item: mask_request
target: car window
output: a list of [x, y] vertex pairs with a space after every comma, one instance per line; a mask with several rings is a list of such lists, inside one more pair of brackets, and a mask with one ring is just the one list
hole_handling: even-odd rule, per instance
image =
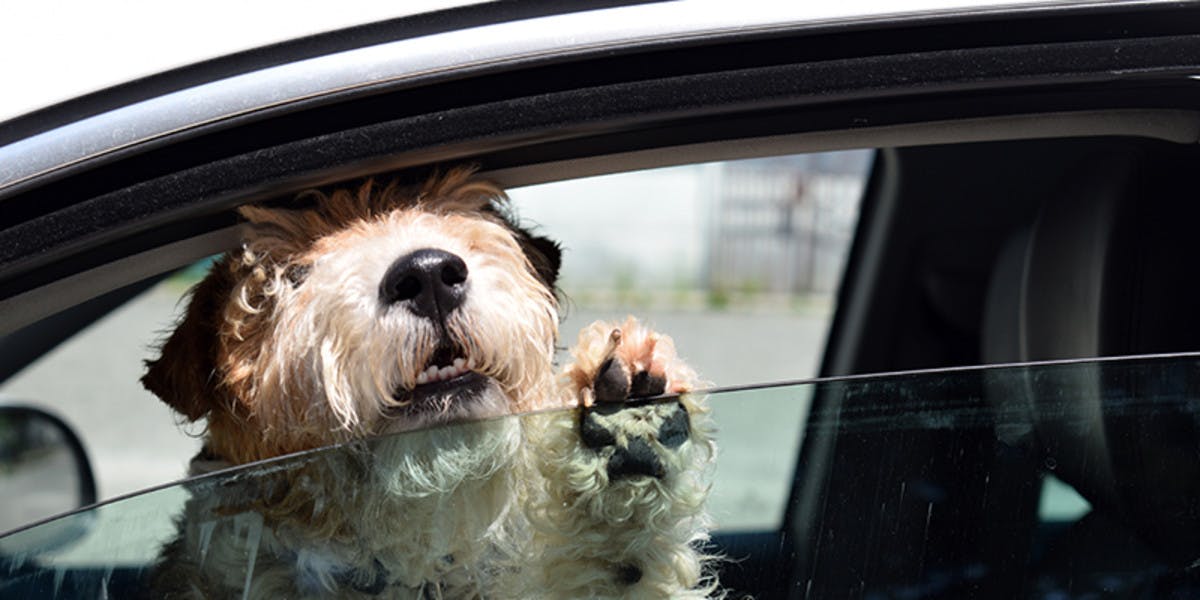
[[[699, 164], [566, 181], [509, 190], [519, 218], [565, 245], [561, 282], [564, 302], [559, 347], [568, 348], [586, 325], [599, 319], [620, 320], [631, 314], [673, 337], [684, 358], [708, 381], [722, 386], [808, 378], [815, 375], [872, 156], [864, 150]], [[180, 271], [81, 332], [0, 386], [0, 396], [53, 410], [79, 432], [95, 466], [99, 498], [110, 498], [180, 478], [199, 447], [202, 424], [181, 424], [168, 407], [140, 386], [143, 362], [178, 320], [186, 290], [202, 278], [211, 260]], [[779, 526], [807, 404], [786, 395], [759, 399], [778, 415], [743, 444], [732, 445], [727, 460], [743, 462], [747, 468], [722, 471], [721, 477], [760, 471], [762, 485], [745, 487], [739, 496], [720, 500], [755, 508], [728, 513], [718, 526], [738, 530]], [[764, 465], [755, 460], [756, 444], [774, 446], [782, 460]], [[750, 418], [734, 408], [724, 419]]]
[[[724, 580], [746, 583], [784, 575], [803, 587], [805, 579], [832, 569], [819, 554], [786, 553], [792, 572], [736, 574], [757, 564], [756, 557], [778, 555], [781, 545], [824, 547], [847, 535], [865, 561], [900, 538], [913, 555], [897, 561], [911, 565], [860, 582], [872, 597], [958, 597], [961, 591], [998, 589], [997, 573], [1028, 582], [1031, 597], [1052, 598], [1107, 589], [1169, 591], [1181, 585], [1172, 566], [1172, 552], [1193, 545], [1194, 519], [1165, 509], [1194, 511], [1200, 503], [1195, 481], [1177, 482], [1168, 466], [1101, 452], [1089, 455], [1092, 462], [1076, 460], [1103, 433], [1087, 424], [1094, 415], [1109, 433], [1148, 432], [1169, 423], [1196, 423], [1199, 354], [1160, 357], [947, 370], [732, 389], [706, 394], [712, 407], [733, 407], [758, 419], [716, 419], [718, 452], [711, 508], [717, 523], [763, 508], [737, 499], [772, 476], [759, 467], [791, 455], [766, 446], [760, 447], [756, 466], [730, 450], [751, 440], [781, 402], [803, 403], [815, 399], [805, 436], [852, 440], [883, 436], [895, 442], [894, 451], [857, 472], [828, 473], [820, 485], [796, 489], [787, 508], [792, 532], [807, 532], [811, 539], [745, 537], [738, 556], [717, 564]], [[9, 574], [0, 588], [5, 597], [124, 596], [151, 580], [161, 549], [187, 529], [202, 558], [225, 535], [235, 535], [259, 549], [230, 563], [234, 579], [250, 581], [255, 570], [270, 562], [279, 514], [256, 511], [259, 500], [309, 484], [303, 474], [315, 464], [385, 454], [392, 445], [420, 436], [464, 437], [476, 423], [398, 434], [361, 443], [317, 450], [227, 470], [105, 504], [0, 538], [0, 568]], [[1154, 447], [1160, 459], [1177, 444], [1196, 443], [1177, 426], [1160, 439], [1109, 440], [1114, 453], [1135, 445]], [[868, 503], [874, 510], [854, 513], [853, 525], [840, 530], [835, 497], [812, 503], [810, 497], [837, 493], [847, 485], [856, 492], [845, 504]], [[546, 418], [579, 423], [571, 410], [510, 416], [494, 421], [537, 431]], [[46, 529], [75, 530], [76, 540], [45, 548]], [[974, 458], [941, 455], [947, 445], [973, 449]], [[291, 507], [308, 515], [336, 508], [300, 502]], [[1113, 490], [1124, 490], [1123, 500], [1111, 505], [1100, 500]], [[840, 597], [816, 584], [810, 597]], [[1033, 498], [1034, 511], [1013, 501], [1017, 497]], [[890, 475], [878, 478], [873, 469], [885, 467]], [[739, 472], [736, 477], [719, 476], [725, 469]], [[949, 474], [946, 463], [959, 465]]]

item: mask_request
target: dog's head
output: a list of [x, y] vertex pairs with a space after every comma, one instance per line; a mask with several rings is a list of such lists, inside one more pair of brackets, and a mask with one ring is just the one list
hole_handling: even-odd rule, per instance
[[471, 180], [469, 170], [455, 170], [416, 189], [366, 184], [356, 190], [305, 194], [314, 207], [294, 210], [246, 207], [241, 212], [251, 225], [243, 247], [224, 256], [193, 292], [187, 312], [142, 379], [144, 385], [190, 420], [207, 418], [211, 448], [226, 460], [245, 462], [341, 441], [457, 419], [491, 416], [538, 408], [552, 401], [552, 363], [558, 318], [554, 287], [559, 264], [558, 245], [519, 228], [508, 215], [505, 194], [491, 183]]

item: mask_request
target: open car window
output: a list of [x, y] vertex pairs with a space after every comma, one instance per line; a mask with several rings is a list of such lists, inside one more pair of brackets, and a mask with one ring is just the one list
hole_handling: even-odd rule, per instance
[[513, 189], [508, 192], [522, 220], [562, 241], [565, 249], [559, 283], [564, 299], [560, 346], [571, 347], [578, 332], [595, 320], [620, 320], [630, 313], [672, 336], [685, 359], [708, 381], [723, 387], [815, 377], [856, 226], [875, 150], [853, 150], [714, 162], [575, 179]]
[[[982, 591], [1042, 598], [1116, 591], [1130, 597], [1158, 597], [1193, 589], [1190, 562], [1200, 544], [1200, 483], [1195, 462], [1177, 448], [1197, 446], [1200, 354], [930, 371], [718, 390], [707, 394], [715, 416], [719, 449], [709, 507], [728, 556], [716, 563], [724, 582], [746, 593], [779, 577], [811, 597], [840, 597], [852, 588], [872, 597], [956, 597]], [[0, 538], [0, 594], [7, 598], [128, 597], [152, 578], [160, 552], [187, 528], [203, 553], [223, 535], [237, 535], [259, 549], [230, 564], [246, 578], [270, 559], [275, 521], [286, 516], [263, 514], [254, 507], [261, 498], [311, 484], [302, 476], [312, 465], [327, 461], [368, 464], [372, 455], [389, 451], [390, 444], [427, 443], [433, 435], [468, 440], [470, 422], [323, 449], [226, 470], [92, 507]], [[800, 420], [808, 413], [803, 442], [806, 448], [835, 453], [876, 452], [854, 472], [823, 472], [810, 451], [794, 466], [796, 438], [772, 432], [776, 422]], [[776, 552], [780, 545], [795, 548], [792, 572], [753, 572], [756, 553]], [[535, 428], [537, 419], [576, 419], [569, 410], [512, 416], [488, 423]], [[738, 524], [766, 512], [783, 525], [776, 533], [738, 534]], [[853, 544], [859, 564], [834, 566], [843, 544]], [[318, 516], [334, 507], [299, 503], [295, 511]], [[364, 474], [363, 487], [381, 483]], [[787, 490], [794, 472], [799, 486]], [[781, 491], [787, 502], [770, 502]]]
[[[564, 300], [558, 364], [570, 362], [566, 352], [586, 325], [597, 320], [620, 321], [631, 313], [672, 336], [685, 357], [707, 381], [723, 386], [813, 378], [835, 307], [834, 298], [851, 242], [874, 150], [856, 150], [707, 163], [570, 180], [513, 189], [510, 194], [519, 217], [538, 231], [561, 241], [565, 248], [560, 284]], [[0, 396], [57, 411], [78, 432], [94, 463], [101, 500], [177, 479], [200, 447], [202, 424], [180, 424], [168, 406], [142, 388], [143, 363], [183, 314], [187, 290], [202, 279], [213, 262], [210, 258], [178, 272], [103, 317], [0, 385]], [[762, 509], [732, 515], [726, 525], [747, 528], [777, 527], [786, 493], [783, 475], [771, 492], [743, 499]], [[804, 416], [793, 407], [786, 418], [770, 424], [794, 451]], [[143, 432], [133, 439], [127, 434], [129, 426]]]

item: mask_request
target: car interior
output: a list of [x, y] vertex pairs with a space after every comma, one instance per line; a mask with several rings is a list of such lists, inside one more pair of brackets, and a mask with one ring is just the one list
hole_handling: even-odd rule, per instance
[[[1169, 383], [1095, 364], [1054, 385], [1028, 375], [1021, 385], [990, 383], [987, 376], [941, 391], [946, 402], [969, 398], [992, 422], [939, 435], [926, 431], [831, 436], [811, 428], [805, 440], [783, 536], [795, 554], [757, 572], [791, 569], [781, 585], [807, 582], [792, 597], [836, 595], [855, 588], [891, 590], [940, 578], [932, 562], [960, 573], [939, 585], [939, 597], [1017, 597], [1055, 590], [1123, 592], [1131, 597], [1157, 597], [1196, 589], [1187, 575], [1197, 555], [1196, 420], [1185, 404], [1164, 404], [1149, 416], [1104, 401], [1104, 394], [1122, 388], [1132, 399], [1173, 384], [1181, 395], [1196, 375], [1181, 368]], [[1190, 227], [1197, 215], [1186, 166], [1197, 158], [1194, 147], [1153, 140], [1099, 137], [902, 148], [880, 152], [868, 219], [880, 218], [881, 204], [890, 204], [875, 253], [859, 246], [843, 289], [843, 312], [834, 332], [850, 330], [846, 306], [858, 286], [873, 286], [860, 315], [869, 337], [850, 347], [835, 333], [826, 355], [825, 372], [882, 372], [964, 365], [1194, 351], [1200, 321], [1188, 307], [1198, 295], [1188, 258], [1197, 251]], [[1094, 508], [1075, 523], [1041, 523], [1037, 508], [1043, 478], [1051, 473], [1077, 490]], [[926, 522], [928, 498], [912, 493], [879, 514], [881, 501], [919, 480], [937, 490], [938, 512]], [[1145, 579], [1124, 589], [1102, 579], [1133, 574]], [[1063, 402], [1062, 386], [1081, 391], [1078, 398]], [[871, 398], [880, 411], [901, 399]], [[845, 400], [832, 393], [817, 396], [817, 403]], [[973, 578], [962, 573], [970, 564], [983, 567]], [[926, 526], [879, 527], [893, 521]]]

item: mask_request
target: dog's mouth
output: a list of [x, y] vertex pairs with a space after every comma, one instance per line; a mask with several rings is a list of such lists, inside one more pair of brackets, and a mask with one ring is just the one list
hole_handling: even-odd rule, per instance
[[397, 403], [387, 410], [390, 416], [410, 416], [456, 412], [451, 409], [464, 409], [482, 394], [489, 385], [489, 378], [475, 371], [474, 359], [451, 344], [442, 344], [431, 356], [424, 369], [416, 378], [416, 386], [412, 388], [399, 388], [393, 392], [393, 399]]
[[424, 386], [448, 383], [460, 377], [474, 372], [474, 359], [466, 355], [453, 346], [445, 343], [437, 349], [431, 357], [425, 368], [416, 378], [417, 390]]

